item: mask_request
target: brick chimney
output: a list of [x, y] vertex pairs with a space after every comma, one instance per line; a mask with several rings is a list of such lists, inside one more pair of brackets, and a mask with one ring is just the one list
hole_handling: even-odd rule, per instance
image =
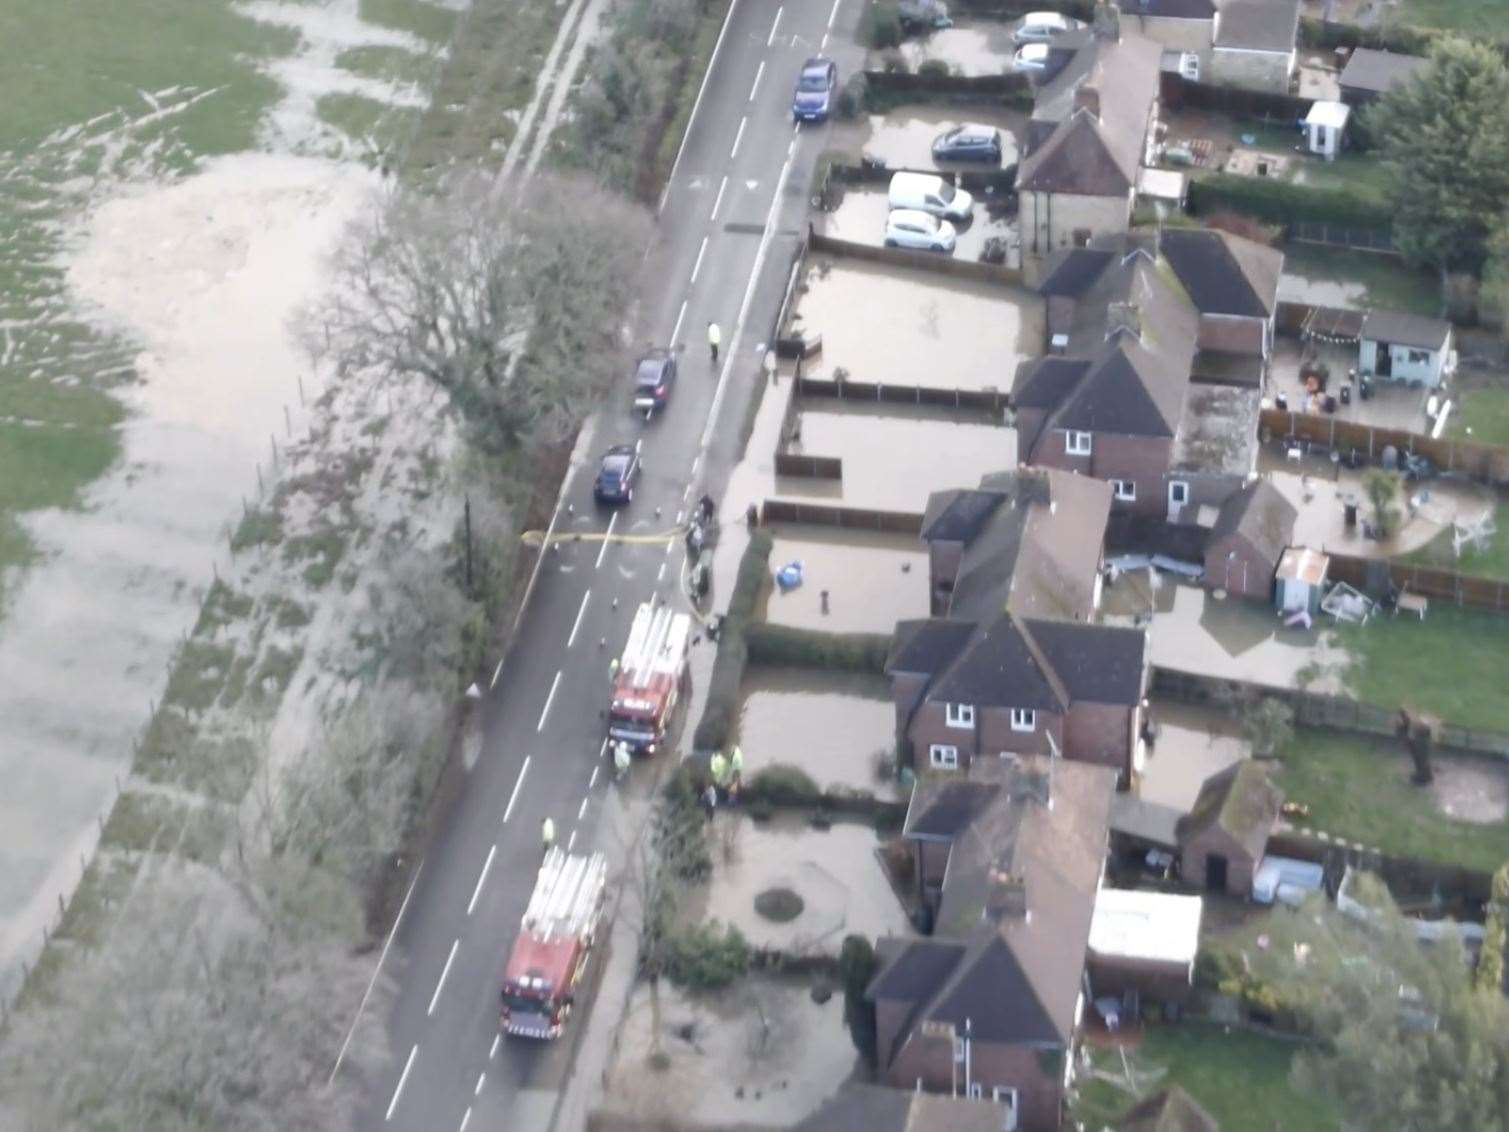
[[1087, 82], [1077, 88], [1074, 100], [1074, 111], [1085, 110], [1098, 119], [1100, 118], [1100, 98], [1098, 88]]
[[1005, 863], [999, 861], [991, 865], [987, 879], [986, 916], [997, 924], [1012, 920], [1024, 920], [1029, 918], [1029, 912], [1025, 878], [1009, 869]]

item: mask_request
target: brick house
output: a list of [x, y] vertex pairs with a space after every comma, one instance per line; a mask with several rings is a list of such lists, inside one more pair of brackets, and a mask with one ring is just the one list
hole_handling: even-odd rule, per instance
[[1141, 705], [1148, 683], [1147, 637], [1144, 630], [1068, 622], [1026, 619], [1007, 612], [983, 623], [935, 618], [898, 622], [887, 664], [897, 716], [897, 733], [909, 744], [919, 769], [964, 770], [980, 755], [1050, 754], [1111, 767], [1124, 785], [1135, 767], [1141, 728]]
[[1116, 776], [1104, 768], [1047, 758], [981, 761], [968, 779], [924, 779], [915, 786], [903, 835], [913, 845], [921, 896], [936, 913], [932, 938], [882, 938], [877, 945], [882, 964], [866, 993], [877, 1009], [877, 1068], [882, 1079], [896, 1086], [970, 1095], [996, 1101], [1015, 1118], [1003, 1127], [1054, 1129], [1061, 1127], [1063, 1096], [1073, 1077], [1074, 1049], [1084, 1004], [1082, 989], [1089, 931], [1105, 861], [1109, 806]]
[[1048, 469], [1023, 469], [984, 477], [979, 488], [937, 492], [929, 497], [920, 534], [929, 551], [931, 613], [976, 621], [1007, 610], [1026, 616], [1088, 621], [1099, 604], [1103, 543], [1111, 502], [1110, 486], [1102, 481]]
[[1278, 287], [1284, 257], [1281, 251], [1242, 237], [1212, 229], [1169, 229], [1162, 231], [1156, 238], [1157, 255], [1170, 267], [1198, 312], [1196, 352], [1191, 364], [1193, 380], [1212, 384], [1261, 386], [1272, 350]]
[[1086, 36], [1073, 57], [1038, 89], [1029, 128], [1027, 150], [1019, 166], [1016, 184], [1024, 248], [1029, 255], [1042, 256], [1060, 248], [1083, 245], [1100, 234], [1125, 232], [1129, 227], [1139, 171], [1144, 163], [1157, 118], [1160, 48], [1155, 42], [1136, 36], [1120, 36], [1113, 31]]
[[1299, 24], [1300, 0], [1224, 0], [1215, 16], [1209, 81], [1218, 85], [1281, 94], [1288, 94], [1296, 65], [1296, 42]]
[[1253, 876], [1265, 853], [1267, 842], [1280, 812], [1284, 795], [1259, 763], [1245, 758], [1204, 781], [1192, 810], [1178, 822], [1180, 872], [1186, 882], [1213, 891], [1222, 891], [1244, 898], [1251, 893]]
[[1250, 483], [1227, 499], [1221, 507], [1208, 539], [1204, 559], [1206, 586], [1224, 590], [1232, 596], [1267, 602], [1272, 599], [1275, 572], [1284, 551], [1292, 541], [1298, 511], [1270, 482], [1263, 480]]

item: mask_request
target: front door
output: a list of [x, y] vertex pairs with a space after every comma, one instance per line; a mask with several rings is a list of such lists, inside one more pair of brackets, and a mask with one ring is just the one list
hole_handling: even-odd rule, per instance
[[1224, 855], [1214, 854], [1209, 854], [1206, 859], [1206, 889], [1212, 891], [1225, 891], [1227, 887], [1228, 865], [1227, 859]]
[[1388, 343], [1380, 341], [1375, 344], [1375, 360], [1374, 369], [1377, 376], [1385, 378], [1391, 376], [1391, 347]]

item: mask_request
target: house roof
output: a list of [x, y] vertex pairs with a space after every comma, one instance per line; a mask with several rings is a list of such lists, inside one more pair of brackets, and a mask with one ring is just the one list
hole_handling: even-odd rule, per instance
[[1359, 47], [1354, 49], [1339, 77], [1341, 87], [1383, 94], [1408, 81], [1428, 60], [1423, 57]]
[[[970, 780], [989, 800], [953, 838], [934, 937], [889, 944], [886, 961], [868, 989], [868, 997], [914, 1003], [894, 1048], [900, 1050], [924, 1022], [952, 1023], [961, 1033], [967, 1019], [975, 1040], [1066, 1046], [1072, 1035], [1094, 902], [1105, 854], [1108, 813], [1117, 775], [1112, 768], [1034, 755], [1016, 760], [975, 760]], [[1020, 880], [1025, 892], [1025, 908], [992, 913], [988, 908], [991, 888], [1003, 874]]]
[[1447, 320], [1397, 311], [1369, 310], [1363, 317], [1360, 333], [1362, 338], [1421, 349], [1440, 350], [1446, 345], [1452, 326]]
[[1220, 8], [1215, 20], [1213, 45], [1217, 49], [1226, 49], [1286, 53], [1294, 51], [1299, 19], [1300, 0], [1227, 0]]
[[1263, 559], [1276, 565], [1292, 538], [1298, 511], [1293, 504], [1266, 479], [1245, 485], [1222, 504], [1210, 535], [1210, 544], [1234, 535], [1244, 538]]
[[1039, 148], [1021, 162], [1017, 190], [1096, 196], [1122, 196], [1135, 182], [1137, 163], [1123, 160], [1129, 148], [1122, 139], [1114, 138], [1096, 114], [1081, 108], [1066, 122], [1060, 124]]
[[1044, 296], [1061, 296], [1079, 298], [1089, 289], [1114, 258], [1115, 253], [1109, 248], [1076, 247], [1057, 250], [1046, 262], [1037, 289]]
[[1274, 821], [1279, 815], [1283, 793], [1271, 780], [1262, 765], [1252, 759], [1244, 759], [1206, 779], [1189, 814], [1180, 822], [1178, 830], [1181, 845], [1213, 828], [1218, 828], [1240, 845], [1255, 859], [1261, 856]]
[[1136, 704], [1142, 697], [1147, 641], [1145, 631], [1138, 629], [1054, 621], [1032, 620], [1026, 623], [1043, 656], [1059, 676], [1073, 701], [1126, 705]]
[[1129, 793], [1119, 792], [1112, 800], [1110, 823], [1111, 831], [1134, 841], [1172, 851], [1178, 848], [1177, 824], [1183, 812], [1172, 807], [1148, 801]]
[[897, 623], [886, 667], [887, 673], [904, 672], [930, 674], [940, 671], [957, 656], [975, 629], [971, 622], [938, 618], [923, 619], [903, 621]]
[[1019, 408], [1036, 408], [1052, 410], [1062, 403], [1083, 378], [1091, 363], [1086, 359], [1048, 355], [1026, 362], [1018, 369], [1012, 393], [1012, 404]]
[[850, 1082], [810, 1116], [792, 1127], [798, 1132], [938, 1132], [944, 1128], [952, 1132], [1001, 1132], [1003, 1124], [1002, 1109], [992, 1100], [924, 1093], [881, 1085]]
[[1276, 577], [1306, 582], [1313, 586], [1318, 586], [1325, 582], [1329, 567], [1329, 555], [1308, 547], [1292, 546], [1285, 549], [1279, 561], [1276, 571]]
[[1196, 19], [1212, 19], [1217, 8], [1212, 0], [1120, 0], [1120, 9], [1125, 16], [1141, 15], [1160, 18]]
[[1171, 453], [1169, 470], [1230, 476], [1245, 476], [1255, 468], [1258, 443], [1258, 424], [1260, 408], [1260, 392], [1256, 387], [1222, 386], [1191, 384], [1187, 388], [1184, 408]]
[[996, 788], [991, 784], [953, 776], [920, 778], [914, 786], [902, 832], [904, 836], [922, 838], [945, 838], [951, 840], [959, 835], [991, 801]]
[[1035, 636], [1016, 615], [1008, 614], [978, 626], [952, 664], [936, 676], [926, 695], [930, 701], [1063, 712], [1071, 699], [1062, 679], [1043, 656]]
[[1117, 1132], [1219, 1132], [1219, 1123], [1178, 1085], [1173, 1085], [1144, 1099], [1130, 1109], [1116, 1125]]
[[1187, 965], [1193, 963], [1198, 949], [1203, 906], [1201, 897], [1152, 891], [1102, 888], [1096, 896], [1088, 946], [1091, 953], [1102, 958]]
[[1050, 423], [1050, 428], [1172, 438], [1179, 419], [1187, 373], [1183, 383], [1164, 369], [1161, 360], [1130, 334], [1121, 333], [1098, 349], [1080, 382], [1060, 406]]
[[1175, 272], [1189, 297], [1201, 313], [1266, 318], [1273, 313], [1277, 299], [1278, 281], [1282, 271], [1283, 253], [1254, 241], [1215, 229], [1191, 229], [1172, 228], [1161, 231], [1158, 248]]

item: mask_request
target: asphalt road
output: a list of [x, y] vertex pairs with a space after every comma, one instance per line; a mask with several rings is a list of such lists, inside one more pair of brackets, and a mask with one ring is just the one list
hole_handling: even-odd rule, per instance
[[[603, 748], [609, 658], [621, 649], [634, 608], [653, 593], [680, 603], [681, 540], [605, 541], [568, 544], [548, 554], [510, 653], [486, 693], [481, 753], [426, 851], [384, 960], [401, 985], [390, 1025], [395, 1064], [369, 1095], [361, 1127], [424, 1130], [549, 1128], [567, 1084], [589, 1001], [579, 1007], [563, 1039], [544, 1044], [499, 1034], [498, 995], [501, 973], [538, 868], [542, 817], [552, 817], [561, 840], [581, 849], [602, 848], [621, 880], [625, 833], [604, 815], [623, 812]], [[645, 535], [671, 530], [704, 490], [717, 491], [737, 450], [739, 430], [790, 268], [825, 127], [794, 128], [788, 108], [798, 69], [805, 58], [827, 48], [847, 73], [858, 52], [827, 41], [844, 0], [736, 0], [663, 204], [638, 313], [647, 346], [673, 341], [683, 348], [679, 382], [667, 411], [648, 423], [629, 410], [629, 386], [593, 420], [567, 481], [556, 517], [556, 530]], [[614, 515], [595, 508], [590, 491], [598, 454], [613, 442], [641, 442], [645, 471], [632, 504]], [[724, 355], [716, 368], [707, 357], [706, 323], [722, 327]]]

